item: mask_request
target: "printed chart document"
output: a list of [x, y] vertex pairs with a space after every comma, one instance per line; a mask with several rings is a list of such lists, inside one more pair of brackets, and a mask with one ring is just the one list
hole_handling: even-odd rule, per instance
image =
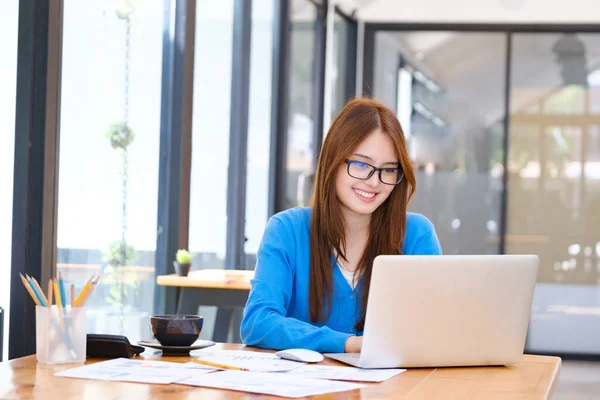
[[132, 360], [125, 358], [120, 358], [87, 365], [66, 370], [55, 374], [56, 376], [63, 377], [115, 381], [122, 381], [142, 383], [161, 384], [169, 384], [193, 376], [201, 375], [216, 371], [216, 369], [199, 366], [190, 367], [184, 364], [171, 362], [138, 360]]
[[262, 353], [240, 350], [202, 350], [194, 353], [193, 356], [199, 360], [217, 364], [225, 365], [238, 368], [244, 368], [251, 372], [285, 372], [293, 370], [305, 364], [300, 362], [284, 360], [271, 353]]
[[322, 379], [350, 381], [365, 382], [382, 382], [391, 378], [407, 370], [405, 369], [363, 369], [352, 367], [337, 366], [317, 365], [306, 365], [288, 372], [287, 374]]
[[366, 386], [363, 385], [345, 382], [330, 381], [321, 379], [307, 378], [293, 374], [281, 373], [269, 373], [234, 371], [224, 371], [222, 372], [217, 372], [207, 375], [199, 375], [177, 382], [179, 384], [212, 388], [232, 390], [294, 398], [311, 396], [335, 392], [339, 392], [358, 389]]

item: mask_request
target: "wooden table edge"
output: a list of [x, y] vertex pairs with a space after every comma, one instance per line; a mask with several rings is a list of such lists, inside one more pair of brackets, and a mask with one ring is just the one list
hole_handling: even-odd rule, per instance
[[545, 394], [545, 399], [551, 399], [555, 391], [560, 375], [562, 364], [562, 360], [560, 357], [550, 356], [544, 356], [554, 360], [555, 360], [554, 368], [551, 382]]
[[243, 291], [250, 291], [250, 281], [238, 279], [224, 280], [204, 280], [191, 277], [189, 282], [180, 282], [187, 277], [179, 277], [172, 275], [160, 275], [156, 277], [156, 284], [160, 286], [186, 288], [211, 289], [242, 290]]

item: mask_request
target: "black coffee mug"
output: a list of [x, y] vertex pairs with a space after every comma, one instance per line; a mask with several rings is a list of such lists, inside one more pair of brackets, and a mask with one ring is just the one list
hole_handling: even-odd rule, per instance
[[150, 317], [150, 328], [153, 335], [160, 344], [164, 346], [181, 346], [183, 347], [192, 345], [196, 341], [197, 341], [203, 326], [203, 317], [196, 315], [177, 315], [157, 315]]

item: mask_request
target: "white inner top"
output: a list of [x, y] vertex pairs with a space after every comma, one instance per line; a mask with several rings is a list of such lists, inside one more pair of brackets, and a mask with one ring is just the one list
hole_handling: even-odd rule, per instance
[[340, 271], [352, 289], [355, 289], [358, 279], [354, 280], [354, 272], [351, 272], [345, 269], [342, 262], [338, 259], [337, 261], [337, 265]]
[[356, 285], [356, 281], [355, 283], [353, 279], [354, 277], [354, 273], [352, 273], [346, 270], [339, 265], [338, 266], [342, 274], [350, 286], [354, 289]]

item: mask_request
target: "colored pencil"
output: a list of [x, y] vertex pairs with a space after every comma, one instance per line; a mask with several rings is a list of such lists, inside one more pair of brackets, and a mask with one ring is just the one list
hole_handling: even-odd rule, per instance
[[64, 331], [65, 328], [63, 315], [62, 310], [62, 300], [60, 294], [60, 293], [56, 279], [53, 279], [54, 294], [56, 298], [56, 304], [58, 308], [58, 312], [60, 323], [61, 329]]
[[48, 305], [51, 309], [52, 308], [53, 298], [53, 290], [52, 281], [51, 278], [48, 282], [48, 297], [47, 295], [48, 301]]
[[94, 279], [94, 275], [93, 274], [86, 283], [81, 291], [76, 298], [75, 302], [75, 306], [78, 307], [80, 306], [82, 300], [86, 294], [87, 291], [92, 283], [93, 279]]
[[33, 282], [34, 285], [37, 290], [37, 291], [41, 297], [41, 299], [43, 299], [47, 307], [48, 303], [48, 300], [45, 295], [37, 280], [33, 277], [29, 277], [30, 283]]
[[84, 306], [87, 302], [89, 298], [95, 289], [100, 278], [100, 276], [98, 276], [94, 281], [90, 287], [81, 303], [81, 306]]
[[42, 307], [47, 307], [47, 304], [42, 297], [42, 295], [38, 291], [32, 280], [31, 280], [28, 282], [32, 290], [38, 299]]
[[36, 305], [40, 306], [41, 304], [38, 298], [33, 291], [33, 290], [27, 281], [23, 276], [23, 275], [19, 273], [19, 274], [24, 285], [27, 291], [30, 295], [34, 301]]
[[67, 304], [67, 299], [65, 291], [63, 278], [61, 272], [59, 272], [58, 275], [58, 282], [60, 293], [62, 306], [65, 308], [66, 308]]

